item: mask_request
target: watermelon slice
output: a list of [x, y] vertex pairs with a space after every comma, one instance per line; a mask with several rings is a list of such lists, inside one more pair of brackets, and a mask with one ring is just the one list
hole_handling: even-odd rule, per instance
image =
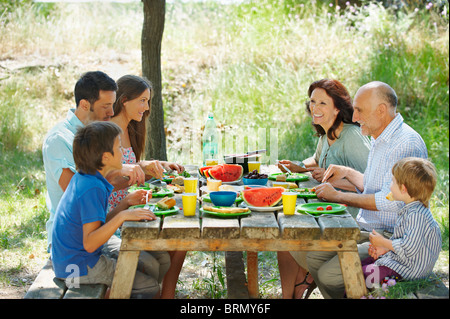
[[282, 198], [282, 193], [286, 191], [284, 187], [270, 187], [268, 188], [262, 188], [246, 189], [242, 191], [241, 195], [243, 199], [247, 205], [257, 207], [270, 207], [274, 206], [279, 203]]
[[220, 165], [216, 165], [209, 169], [205, 171], [205, 174], [207, 174], [211, 177], [215, 179], [222, 180], [222, 182], [233, 182], [238, 180], [242, 178], [243, 172], [243, 168], [241, 165], [235, 164], [218, 164]]
[[205, 171], [208, 170], [214, 166], [203, 166], [205, 167], [200, 167], [199, 170], [200, 175], [205, 176]]

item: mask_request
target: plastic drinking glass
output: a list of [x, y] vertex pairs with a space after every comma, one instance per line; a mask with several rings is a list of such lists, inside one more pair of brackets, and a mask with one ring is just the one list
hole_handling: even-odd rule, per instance
[[195, 193], [197, 192], [198, 178], [196, 177], [189, 177], [184, 179], [184, 185], [186, 194], [187, 193]]
[[260, 172], [260, 170], [261, 162], [257, 161], [249, 161], [248, 164], [248, 168], [249, 172], [251, 172], [256, 169], [259, 174]]
[[196, 209], [197, 203], [197, 197], [196, 193], [186, 193], [182, 195], [182, 199], [183, 211], [184, 216], [195, 216]]
[[294, 215], [296, 206], [297, 197], [297, 193], [291, 192], [284, 192], [282, 193], [283, 213], [286, 215]]
[[205, 165], [208, 166], [218, 165], [219, 160], [217, 159], [206, 159], [205, 161]]

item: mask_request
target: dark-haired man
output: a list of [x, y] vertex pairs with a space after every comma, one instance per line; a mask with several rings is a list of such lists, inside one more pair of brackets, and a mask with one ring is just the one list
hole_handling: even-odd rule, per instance
[[[55, 125], [46, 135], [42, 147], [44, 166], [46, 174], [47, 191], [47, 206], [50, 212], [50, 217], [46, 224], [46, 228], [48, 236], [48, 250], [50, 247], [52, 238], [52, 226], [55, 212], [61, 198], [71, 179], [76, 172], [75, 162], [74, 164], [72, 143], [77, 129], [94, 121], [109, 121], [114, 114], [113, 105], [116, 99], [117, 83], [104, 72], [98, 71], [87, 72], [80, 77], [75, 86], [74, 92], [76, 104], [76, 108], [68, 111], [65, 120]], [[107, 178], [115, 188], [120, 189], [135, 183], [143, 183], [145, 180], [145, 175], [141, 167], [137, 165], [124, 165], [122, 170], [118, 170], [110, 174]], [[121, 177], [123, 176], [129, 177], [129, 181]]]

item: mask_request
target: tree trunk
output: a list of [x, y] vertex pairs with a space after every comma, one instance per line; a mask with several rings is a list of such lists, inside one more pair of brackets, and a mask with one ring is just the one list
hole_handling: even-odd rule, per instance
[[152, 99], [150, 114], [148, 118], [147, 127], [146, 159], [150, 159], [167, 160], [166, 147], [166, 143], [164, 127], [164, 115], [162, 97], [161, 92], [162, 88], [161, 79], [161, 45], [165, 21], [165, 0], [143, 0], [144, 17], [141, 41], [142, 67], [142, 75], [151, 81], [154, 89], [154, 95]]

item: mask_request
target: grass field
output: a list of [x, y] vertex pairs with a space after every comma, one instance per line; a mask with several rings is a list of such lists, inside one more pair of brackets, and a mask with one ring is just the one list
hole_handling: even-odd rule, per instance
[[[313, 154], [317, 140], [313, 135], [309, 119], [304, 109], [308, 86], [312, 81], [326, 77], [341, 80], [353, 95], [361, 84], [374, 80], [388, 82], [399, 95], [399, 110], [407, 123], [420, 133], [426, 143], [430, 158], [438, 169], [439, 179], [431, 204], [433, 213], [441, 228], [444, 240], [439, 266], [448, 278], [449, 152], [449, 53], [448, 2], [435, 0], [433, 5], [411, 6], [397, 12], [369, 2], [365, 6], [343, 5], [338, 8], [335, 1], [312, 1], [266, 0], [232, 5], [220, 5], [215, 2], [193, 3], [168, 3], [162, 50], [163, 96], [169, 160], [185, 163], [200, 163], [200, 141], [202, 128], [208, 112], [212, 110], [221, 130], [221, 154], [266, 148], [270, 151], [263, 159], [267, 164], [282, 158], [300, 160]], [[0, 297], [20, 296], [30, 284], [43, 261], [47, 258], [45, 223], [48, 213], [45, 203], [46, 186], [40, 149], [45, 133], [57, 122], [63, 119], [68, 109], [74, 107], [73, 86], [82, 72], [98, 69], [105, 71], [115, 79], [126, 73], [141, 74], [140, 57], [140, 36], [143, 16], [141, 2], [124, 4], [35, 4], [0, 11], [0, 206]], [[277, 298], [278, 272], [274, 255], [263, 255], [262, 262], [269, 265], [265, 274], [265, 296]], [[196, 296], [222, 297], [216, 277], [214, 281], [198, 281]], [[20, 290], [19, 294], [10, 294], [11, 289]], [[220, 255], [212, 265], [220, 265]], [[213, 293], [217, 285], [219, 292]]]

